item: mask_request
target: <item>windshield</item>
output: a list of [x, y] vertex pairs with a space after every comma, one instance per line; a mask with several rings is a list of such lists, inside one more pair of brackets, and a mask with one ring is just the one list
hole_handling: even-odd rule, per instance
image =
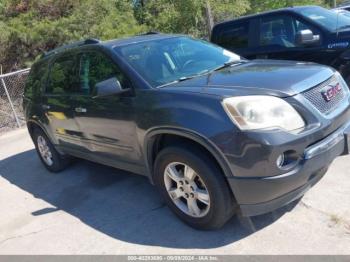
[[161, 86], [176, 81], [178, 81], [214, 70], [228, 62], [240, 61], [240, 57], [231, 52], [207, 42], [186, 37], [172, 37], [174, 38], [161, 39], [135, 43], [129, 45], [116, 47], [113, 49], [119, 54], [128, 61], [129, 64], [144, 78], [149, 82], [151, 86], [156, 87]]
[[350, 12], [346, 10], [338, 9], [339, 10], [334, 10], [335, 12], [341, 14], [339, 15], [343, 15], [346, 16], [350, 18]]
[[321, 7], [309, 7], [305, 8], [302, 8], [297, 10], [297, 12], [310, 19], [322, 26], [333, 32], [340, 29], [340, 30], [344, 28], [350, 27], [350, 17], [345, 15], [339, 15], [335, 12]]

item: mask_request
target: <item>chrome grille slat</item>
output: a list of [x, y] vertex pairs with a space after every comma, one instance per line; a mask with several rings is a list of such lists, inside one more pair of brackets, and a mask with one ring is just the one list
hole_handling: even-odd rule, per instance
[[342, 101], [346, 95], [346, 93], [344, 89], [344, 86], [340, 82], [341, 87], [341, 91], [334, 97], [328, 102], [324, 99], [321, 92], [324, 89], [329, 85], [333, 83], [338, 83], [339, 81], [336, 76], [333, 76], [327, 80], [326, 81], [311, 89], [302, 93], [305, 98], [318, 110], [322, 113], [326, 115], [330, 113], [337, 108], [337, 107]]

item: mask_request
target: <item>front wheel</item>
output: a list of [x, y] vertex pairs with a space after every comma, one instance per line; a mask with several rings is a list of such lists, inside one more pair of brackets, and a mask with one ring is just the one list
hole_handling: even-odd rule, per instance
[[155, 162], [155, 182], [166, 202], [173, 212], [185, 222], [191, 226], [198, 229], [213, 229], [220, 228], [233, 215], [234, 203], [232, 195], [222, 173], [213, 160], [200, 150], [189, 150], [178, 147], [169, 147], [162, 150], [158, 155]]

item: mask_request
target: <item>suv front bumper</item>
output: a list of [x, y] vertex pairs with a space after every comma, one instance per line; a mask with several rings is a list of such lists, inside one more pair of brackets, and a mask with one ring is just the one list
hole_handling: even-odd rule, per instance
[[349, 153], [350, 143], [350, 122], [343, 126], [319, 142], [305, 149], [303, 159], [299, 162], [297, 166], [290, 171], [281, 175], [266, 177], [251, 177], [247, 178], [241, 177], [233, 177], [228, 179], [229, 184], [235, 195], [243, 216], [253, 216], [263, 214], [269, 212], [285, 205], [299, 198], [311, 187], [321, 179], [326, 172], [328, 167], [336, 157]]

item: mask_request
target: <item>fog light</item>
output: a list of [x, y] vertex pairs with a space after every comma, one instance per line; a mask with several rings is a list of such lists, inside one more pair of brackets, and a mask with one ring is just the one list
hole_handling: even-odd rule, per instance
[[282, 153], [282, 154], [278, 156], [276, 160], [276, 164], [280, 169], [287, 170], [292, 168], [297, 164], [300, 159], [300, 157], [295, 150], [289, 150]]
[[276, 163], [279, 168], [283, 166], [284, 164], [285, 157], [284, 154], [280, 154], [282, 155], [279, 155], [276, 161]]

